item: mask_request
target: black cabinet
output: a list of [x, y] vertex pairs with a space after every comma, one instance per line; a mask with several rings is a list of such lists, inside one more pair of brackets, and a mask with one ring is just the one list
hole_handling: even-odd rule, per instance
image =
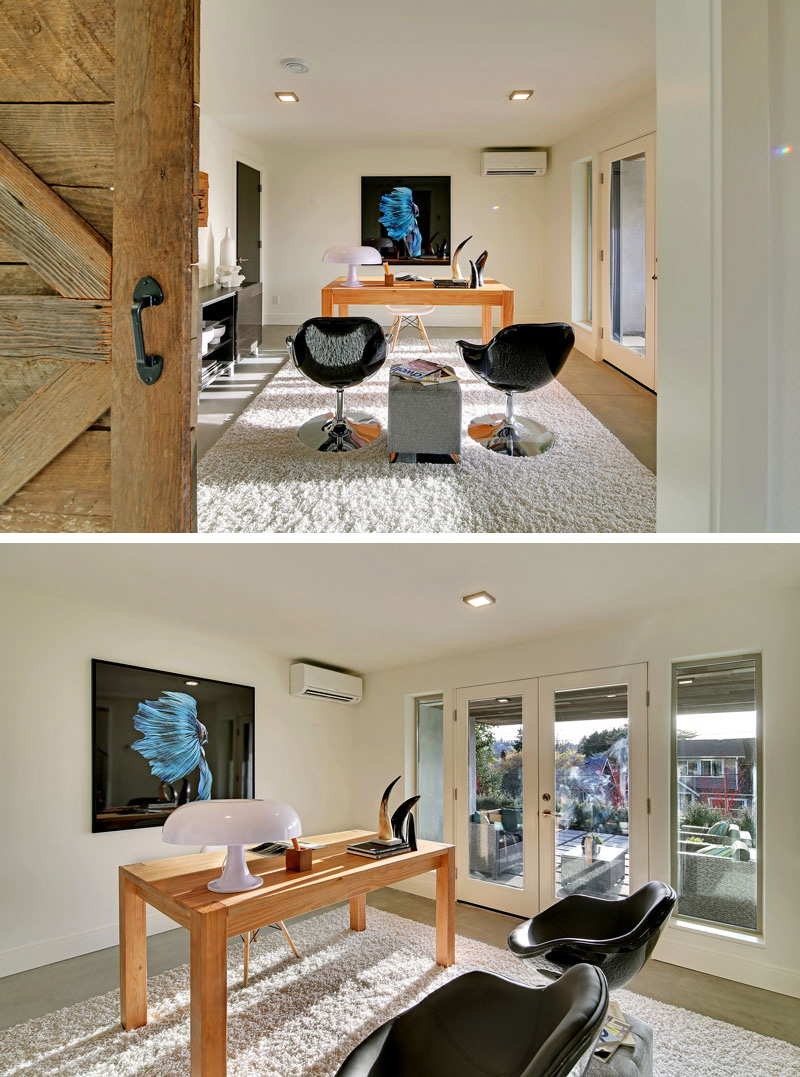
[[[255, 354], [262, 341], [262, 284], [253, 284], [235, 288], [226, 288], [216, 284], [198, 290], [199, 314], [198, 337], [199, 344], [200, 387], [205, 388], [221, 374], [229, 374], [233, 372], [236, 360], [250, 354]], [[203, 349], [203, 326], [215, 326], [223, 331]]]

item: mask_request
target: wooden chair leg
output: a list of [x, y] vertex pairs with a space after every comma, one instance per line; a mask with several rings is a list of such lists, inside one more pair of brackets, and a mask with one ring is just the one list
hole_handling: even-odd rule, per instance
[[248, 986], [249, 970], [249, 958], [250, 950], [251, 934], [248, 930], [244, 937], [244, 961], [243, 984], [245, 988]]
[[293, 952], [295, 957], [299, 959], [300, 955], [283, 921], [278, 921], [280, 927], [289, 945]]
[[432, 347], [423, 324], [421, 316], [417, 316], [417, 322], [420, 334], [424, 339], [428, 347], [429, 351], [432, 351]]
[[391, 351], [393, 352], [397, 343], [398, 338], [402, 320], [400, 315], [398, 316], [394, 325], [394, 334]]

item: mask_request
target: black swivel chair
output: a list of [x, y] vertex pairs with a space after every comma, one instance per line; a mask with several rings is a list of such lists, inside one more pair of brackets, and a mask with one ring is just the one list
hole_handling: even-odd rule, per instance
[[650, 881], [624, 900], [614, 900], [578, 895], [568, 896], [514, 929], [508, 939], [508, 948], [520, 958], [533, 958], [541, 954], [558, 969], [569, 969], [577, 963], [588, 963], [602, 969], [611, 990], [624, 986], [639, 972], [649, 958], [672, 911], [677, 896], [674, 890], [664, 882]]
[[576, 966], [555, 983], [543, 988], [528, 987], [486, 972], [471, 971], [442, 986], [406, 1012], [380, 1026], [351, 1053], [337, 1073], [337, 1077], [397, 1077], [401, 1074], [416, 1077], [484, 1077], [488, 1074], [501, 1074], [505, 1077], [562, 1077], [583, 1074], [607, 1012], [608, 990], [602, 973], [589, 965]]
[[325, 452], [344, 452], [361, 448], [377, 439], [381, 429], [378, 420], [367, 413], [353, 410], [344, 415], [343, 400], [344, 389], [357, 384], [370, 377], [383, 365], [387, 352], [387, 343], [382, 328], [373, 319], [320, 317], [308, 320], [300, 326], [295, 336], [286, 338], [287, 349], [297, 369], [311, 380], [336, 389], [336, 414], [318, 415], [304, 423], [298, 432], [299, 439], [308, 447]]
[[542, 388], [560, 373], [574, 345], [574, 331], [566, 323], [515, 324], [501, 329], [487, 345], [477, 345], [461, 339], [456, 342], [468, 367], [491, 386], [506, 394], [505, 414], [489, 413], [471, 420], [468, 430], [471, 437], [485, 448], [504, 455], [526, 457], [540, 454], [552, 446], [554, 436], [542, 426], [531, 419], [514, 415], [514, 393], [533, 391]]

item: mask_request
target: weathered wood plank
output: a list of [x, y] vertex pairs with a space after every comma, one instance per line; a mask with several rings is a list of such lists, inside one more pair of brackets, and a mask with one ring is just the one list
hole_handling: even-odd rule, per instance
[[[174, 0], [169, 4], [138, 0], [117, 0], [115, 217], [114, 232], [112, 495], [114, 530], [124, 532], [186, 532], [192, 528], [193, 507], [191, 405], [193, 355], [191, 313], [192, 294], [194, 77], [196, 0]], [[164, 367], [160, 380], [147, 388], [136, 375], [130, 320], [130, 301], [134, 285], [145, 274], [152, 274], [161, 284], [165, 298], [163, 304], [144, 313], [145, 339], [148, 350], [164, 356]]]
[[114, 81], [114, 4], [109, 0], [12, 0], [0, 5], [0, 81], [4, 100], [19, 102], [81, 101], [113, 101]]
[[18, 263], [20, 260], [18, 253], [1, 235], [0, 237], [0, 263]]
[[55, 359], [87, 361], [109, 361], [111, 346], [111, 304], [109, 300], [74, 300], [57, 297], [0, 297], [0, 357], [32, 360]]
[[0, 533], [107, 533], [111, 531], [111, 517], [93, 515], [49, 514], [16, 509], [8, 509], [8, 503], [4, 506], [0, 506]]
[[69, 445], [110, 406], [110, 363], [71, 363], [26, 400], [0, 424], [0, 503], [4, 502], [44, 468], [55, 456]]
[[59, 294], [45, 280], [29, 266], [25, 264], [0, 264], [0, 295], [19, 295], [30, 296], [35, 295], [56, 296]]
[[14, 412], [25, 400], [39, 389], [48, 381], [65, 368], [66, 363], [54, 361], [31, 362], [23, 360], [3, 359], [0, 363], [0, 419]]
[[55, 185], [51, 188], [105, 239], [111, 242], [113, 237], [113, 190], [108, 188], [74, 187]]
[[[109, 188], [113, 186], [114, 136], [114, 104], [0, 104], [0, 140], [47, 184]], [[145, 79], [141, 71], [138, 77]]]
[[19, 251], [21, 257], [63, 296], [74, 298], [110, 298], [111, 260], [110, 245], [4, 145], [0, 142], [0, 234]]
[[[80, 436], [0, 508], [0, 530], [16, 529], [16, 525], [25, 524], [23, 530], [109, 530], [111, 517], [110, 452], [110, 432], [90, 430]], [[88, 526], [76, 527], [71, 518], [64, 521], [64, 517], [95, 518]]]

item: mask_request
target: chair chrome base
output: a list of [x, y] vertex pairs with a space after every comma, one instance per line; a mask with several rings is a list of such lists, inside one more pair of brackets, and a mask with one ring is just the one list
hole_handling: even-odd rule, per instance
[[323, 452], [345, 452], [357, 450], [370, 444], [378, 438], [381, 432], [380, 421], [367, 413], [359, 411], [352, 411], [338, 419], [332, 412], [316, 416], [304, 423], [298, 430], [299, 440], [309, 448]]
[[554, 440], [553, 434], [533, 420], [525, 417], [514, 416], [509, 420], [506, 415], [499, 413], [480, 415], [471, 421], [468, 428], [469, 437], [485, 448], [498, 454], [519, 457], [528, 457], [538, 455], [551, 448]]

